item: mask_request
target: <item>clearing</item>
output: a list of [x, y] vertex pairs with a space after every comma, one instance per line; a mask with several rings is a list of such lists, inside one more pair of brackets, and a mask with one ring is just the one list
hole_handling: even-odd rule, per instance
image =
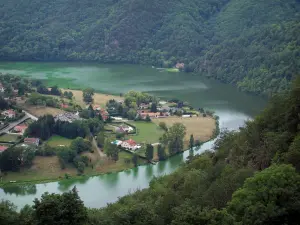
[[[109, 100], [112, 99], [118, 100], [122, 100], [125, 98], [118, 96], [106, 94], [95, 93], [93, 97], [95, 106], [96, 105], [101, 105], [99, 106], [104, 107]], [[86, 104], [83, 100], [83, 91], [81, 90], [75, 90], [61, 89], [63, 93], [65, 91], [70, 91], [72, 92], [76, 102], [78, 102], [76, 103], [82, 107], [85, 107], [86, 105]]]
[[70, 146], [70, 145], [72, 141], [72, 139], [70, 139], [57, 135], [53, 135], [52, 137], [48, 139], [46, 143], [50, 146], [52, 147], [63, 146]]
[[137, 134], [135, 135], [129, 135], [130, 139], [131, 138], [138, 143], [156, 143], [158, 142], [160, 137], [163, 135], [164, 131], [154, 123], [152, 122], [147, 122], [138, 121], [134, 122], [130, 122], [128, 123], [134, 125], [137, 129]]
[[3, 134], [5, 135], [1, 135], [0, 138], [0, 142], [17, 142], [19, 139], [19, 135], [13, 134]]
[[186, 118], [171, 116], [173, 117], [159, 118], [155, 118], [151, 120], [156, 124], [159, 125], [160, 122], [165, 122], [167, 126], [168, 127], [172, 126], [175, 123], [181, 123], [186, 127], [186, 131], [185, 142], [188, 142], [191, 134], [193, 134], [195, 140], [199, 140], [203, 142], [210, 140], [216, 127], [215, 121], [216, 120], [210, 117], [194, 117]]

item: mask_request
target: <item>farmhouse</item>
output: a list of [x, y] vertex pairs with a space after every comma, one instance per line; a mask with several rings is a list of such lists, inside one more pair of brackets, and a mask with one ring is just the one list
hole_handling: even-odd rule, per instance
[[169, 115], [169, 113], [167, 112], [159, 112], [155, 113], [149, 112], [145, 112], [143, 113], [139, 113], [139, 116], [143, 119], [144, 119], [148, 116], [147, 115], [151, 118], [161, 118], [168, 117]]
[[3, 115], [9, 118], [15, 118], [16, 114], [16, 112], [14, 110], [10, 109], [8, 110], [6, 110], [1, 113]]
[[131, 150], [135, 151], [136, 150], [142, 147], [139, 145], [137, 145], [137, 144], [134, 140], [130, 139], [125, 141], [124, 141], [121, 143], [121, 147]]
[[13, 130], [18, 133], [23, 134], [24, 134], [25, 130], [29, 127], [26, 125], [18, 125], [16, 126], [15, 126]]
[[39, 138], [25, 138], [24, 141], [24, 143], [28, 144], [32, 144], [38, 146], [39, 144]]
[[100, 112], [101, 116], [103, 120], [104, 121], [105, 121], [109, 118], [109, 114], [105, 109], [101, 109]]

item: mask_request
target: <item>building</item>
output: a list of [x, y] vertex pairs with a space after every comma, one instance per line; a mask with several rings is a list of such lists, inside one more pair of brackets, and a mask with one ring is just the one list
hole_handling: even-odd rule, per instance
[[39, 145], [39, 140], [40, 142], [39, 138], [25, 138], [24, 141], [24, 143], [29, 144], [33, 144], [37, 146]]
[[7, 150], [8, 147], [6, 146], [0, 146], [0, 154], [6, 150]]
[[119, 133], [129, 133], [133, 131], [134, 129], [135, 128], [128, 126], [124, 125], [120, 125], [122, 126], [118, 126], [116, 129], [116, 132]]
[[101, 109], [100, 105], [93, 105], [93, 110], [98, 111], [102, 110]]
[[80, 115], [79, 117], [79, 113], [75, 113], [67, 112], [68, 113], [59, 114], [54, 117], [55, 121], [59, 121], [58, 120], [60, 121], [67, 122], [71, 123], [76, 120], [81, 120]]
[[123, 141], [117, 140], [114, 141], [110, 143], [118, 146], [119, 146], [123, 143], [121, 142]]
[[139, 105], [139, 109], [149, 109], [150, 106], [148, 105], [150, 104], [142, 103]]
[[104, 121], [105, 121], [109, 118], [109, 114], [105, 109], [101, 109], [100, 112], [101, 116], [103, 120]]
[[15, 118], [16, 116], [16, 112], [14, 110], [10, 109], [8, 110], [6, 110], [1, 113], [3, 115], [6, 117], [11, 118]]
[[149, 112], [145, 112], [143, 113], [139, 113], [139, 115], [142, 119], [146, 119], [147, 115], [151, 118], [164, 118], [169, 116], [169, 113], [167, 112], [159, 112], [155, 113]]
[[67, 104], [63, 104], [63, 103], [59, 106], [64, 109], [65, 109], [69, 107], [69, 105]]
[[19, 133], [23, 135], [25, 131], [28, 127], [27, 125], [18, 125], [13, 128], [14, 131]]
[[121, 144], [121, 148], [122, 147], [126, 149], [132, 150], [134, 151], [142, 147], [139, 145], [137, 145], [137, 144], [134, 140], [130, 139], [125, 141], [124, 140]]
[[4, 93], [5, 89], [2, 83], [0, 83], [0, 92], [3, 93]]

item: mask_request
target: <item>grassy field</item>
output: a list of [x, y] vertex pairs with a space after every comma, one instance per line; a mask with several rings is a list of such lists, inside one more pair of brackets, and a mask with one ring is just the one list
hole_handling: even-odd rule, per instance
[[159, 139], [163, 134], [165, 132], [154, 123], [152, 122], [143, 122], [137, 121], [139, 122], [131, 122], [129, 123], [137, 127], [137, 135], [129, 135], [129, 137], [139, 143], [156, 143], [160, 140]]
[[47, 114], [51, 114], [51, 115], [55, 116], [59, 114], [64, 113], [64, 111], [60, 109], [56, 108], [48, 107], [39, 107], [27, 105], [23, 105], [23, 108], [27, 111], [35, 116], [39, 117]]
[[55, 135], [53, 135], [49, 140], [48, 138], [47, 144], [52, 147], [63, 146], [70, 146], [70, 145], [72, 141], [72, 139], [65, 138], [61, 136]]
[[[123, 99], [122, 97], [106, 94], [95, 93], [94, 97], [93, 95], [95, 105], [99, 105], [103, 107], [105, 106], [108, 100], [113, 99], [117, 100], [121, 100]], [[85, 107], [86, 105], [83, 100], [83, 92], [80, 90], [72, 90], [62, 89], [62, 92], [66, 91], [70, 91], [72, 92], [75, 99], [76, 103], [82, 107]]]
[[17, 142], [18, 140], [18, 135], [10, 134], [5, 134], [1, 136], [0, 137], [0, 142]]
[[195, 140], [200, 140], [203, 142], [207, 141], [212, 137], [214, 129], [216, 128], [215, 121], [213, 118], [209, 117], [193, 117], [189, 118], [175, 117], [169, 117], [165, 118], [157, 118], [152, 120], [153, 122], [154, 123], [158, 125], [161, 122], [165, 122], [168, 127], [172, 126], [175, 123], [182, 123], [186, 128], [187, 129], [186, 133], [185, 142], [190, 140], [189, 139], [191, 134], [193, 134]]

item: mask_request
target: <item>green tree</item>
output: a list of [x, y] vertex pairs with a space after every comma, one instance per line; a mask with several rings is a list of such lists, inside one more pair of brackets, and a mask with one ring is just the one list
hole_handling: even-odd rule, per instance
[[91, 151], [92, 147], [90, 142], [86, 140], [81, 137], [77, 137], [76, 139], [71, 142], [70, 148], [79, 154], [83, 152], [90, 151]]
[[152, 112], [156, 113], [157, 111], [157, 104], [153, 102], [151, 105], [151, 112]]
[[300, 211], [300, 175], [296, 173], [295, 169], [289, 165], [274, 165], [257, 174], [252, 178], [247, 179], [243, 187], [234, 193], [231, 201], [228, 206], [228, 212], [232, 214], [237, 222], [244, 224], [298, 224], [295, 220]]
[[162, 140], [163, 143], [168, 145], [168, 148], [171, 155], [175, 154], [179, 152], [183, 151], [184, 144], [183, 141], [186, 133], [186, 129], [184, 125], [180, 123], [175, 123], [175, 124], [167, 130], [169, 131], [164, 134], [166, 135], [163, 135]]
[[87, 218], [87, 211], [83, 203], [80, 199], [77, 192], [76, 188], [74, 188], [69, 192], [61, 194], [63, 195], [57, 194], [50, 194], [46, 193], [42, 195], [41, 199], [35, 199], [33, 208], [35, 212], [35, 217], [37, 221], [37, 225], [63, 225], [61, 224], [70, 225], [81, 225], [86, 222]]
[[157, 147], [157, 152], [159, 160], [162, 161], [166, 159], [166, 155], [165, 148], [164, 146], [159, 144]]
[[88, 104], [93, 102], [93, 98], [95, 91], [93, 88], [86, 88], [88, 89], [84, 89], [83, 92], [83, 101]]
[[151, 119], [149, 115], [147, 113], [145, 120], [147, 122], [151, 122]]
[[135, 109], [131, 109], [127, 112], [127, 116], [129, 120], [134, 120], [136, 118], [137, 112]]
[[153, 159], [154, 149], [154, 148], [151, 144], [147, 144], [146, 146], [146, 150], [145, 155], [147, 160], [150, 161]]
[[194, 142], [194, 138], [192, 133], [190, 136], [189, 144], [189, 148], [192, 150], [195, 145]]
[[118, 157], [119, 151], [118, 146], [117, 146], [113, 144], [112, 144], [110, 139], [106, 139], [105, 142], [104, 147], [104, 151], [106, 155], [115, 161], [119, 160], [118, 159]]
[[160, 122], [159, 125], [159, 127], [165, 131], [169, 130], [168, 129], [167, 126], [165, 122]]
[[15, 225], [19, 225], [18, 214], [16, 211], [16, 206], [10, 202], [8, 201], [1, 200], [0, 205], [0, 224], [7, 225], [5, 224]]
[[105, 133], [102, 131], [98, 133], [97, 138], [97, 144], [99, 147], [103, 147], [105, 142]]

